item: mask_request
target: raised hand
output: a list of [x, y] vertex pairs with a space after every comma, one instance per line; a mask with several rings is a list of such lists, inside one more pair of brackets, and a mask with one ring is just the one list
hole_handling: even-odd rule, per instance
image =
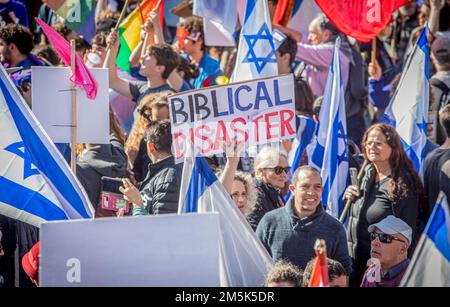
[[378, 61], [375, 60], [375, 62], [370, 62], [369, 66], [368, 67], [368, 72], [369, 76], [378, 81], [381, 78], [382, 74], [382, 70], [378, 62]]
[[110, 33], [107, 38], [107, 44], [112, 48], [118, 49], [120, 44], [120, 40], [118, 36], [118, 31], [113, 29]]

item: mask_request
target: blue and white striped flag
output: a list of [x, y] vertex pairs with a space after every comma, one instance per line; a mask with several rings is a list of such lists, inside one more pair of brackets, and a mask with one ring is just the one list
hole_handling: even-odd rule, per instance
[[420, 239], [408, 268], [403, 278], [400, 286], [415, 287], [450, 287], [450, 222], [449, 205], [447, 200], [445, 194], [441, 192], [424, 232]]
[[343, 202], [342, 197], [347, 185], [349, 167], [348, 160], [347, 137], [346, 119], [344, 93], [339, 56], [340, 38], [338, 38], [335, 45], [334, 54], [324, 94], [323, 102], [319, 116], [319, 121], [315, 137], [311, 143], [307, 148], [309, 164], [320, 170], [324, 188], [322, 199], [323, 204], [327, 207], [327, 211], [332, 215], [337, 218], [343, 209]]
[[302, 155], [304, 151], [311, 142], [314, 136], [314, 133], [316, 129], [316, 125], [315, 120], [309, 117], [302, 115], [296, 115], [297, 131], [296, 137], [293, 142], [292, 148], [289, 154], [289, 163], [291, 167], [291, 171], [294, 172], [300, 165]]
[[[291, 173], [294, 173], [296, 169], [300, 166], [301, 159], [303, 154], [307, 147], [311, 142], [313, 138], [316, 127], [316, 122], [311, 118], [306, 116], [300, 115], [296, 115], [297, 129], [297, 133], [296, 137], [293, 142], [291, 150], [289, 153], [289, 164], [291, 167]], [[292, 195], [289, 189], [288, 192], [284, 197], [286, 203]]]
[[427, 28], [425, 25], [414, 48], [407, 61], [397, 89], [385, 111], [382, 121], [388, 123], [395, 127], [400, 136], [406, 152], [412, 161], [417, 171], [422, 174], [422, 165], [426, 154], [425, 150], [427, 139], [427, 125], [429, 101], [429, 47], [427, 37]]
[[241, 32], [235, 68], [231, 77], [231, 82], [236, 82], [256, 79], [266, 77], [270, 77], [278, 75], [278, 69], [276, 59], [276, 51], [272, 35], [272, 24], [270, 18], [268, 7], [267, 0], [247, 0], [244, 20]]
[[203, 157], [192, 158], [192, 155], [186, 154], [184, 163], [178, 213], [196, 212], [200, 213], [207, 212], [218, 212], [220, 216], [221, 242], [220, 241], [221, 286], [249, 286], [256, 287], [262, 285], [266, 275], [273, 265], [272, 259], [249, 225], [246, 220], [207, 163]]
[[4, 68], [0, 65], [0, 154], [0, 214], [37, 226], [45, 221], [89, 218], [93, 216], [93, 209], [84, 191], [71, 171], [64, 159], [36, 119], [9, 78]]

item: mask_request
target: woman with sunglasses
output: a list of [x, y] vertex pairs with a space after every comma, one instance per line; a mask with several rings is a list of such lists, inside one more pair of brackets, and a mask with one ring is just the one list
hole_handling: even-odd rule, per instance
[[281, 196], [280, 191], [289, 179], [290, 169], [286, 155], [282, 153], [278, 150], [270, 147], [264, 147], [256, 157], [254, 163], [257, 196], [256, 197], [256, 203], [247, 216], [247, 220], [255, 231], [260, 221], [265, 214], [270, 211], [281, 207], [286, 204]]
[[348, 228], [348, 238], [349, 252], [354, 261], [354, 270], [350, 279], [350, 284], [358, 286], [365, 271], [367, 262], [370, 258], [371, 239], [367, 230], [369, 225], [377, 223], [386, 217], [392, 215], [405, 221], [413, 230], [417, 229], [416, 225], [419, 209], [423, 204], [423, 187], [418, 175], [403, 148], [399, 135], [392, 126], [384, 124], [375, 124], [368, 128], [363, 137], [362, 146], [364, 158], [369, 163], [365, 170], [365, 174], [361, 182], [360, 190], [357, 186], [349, 186], [344, 194], [345, 198], [354, 201], [350, 213]]

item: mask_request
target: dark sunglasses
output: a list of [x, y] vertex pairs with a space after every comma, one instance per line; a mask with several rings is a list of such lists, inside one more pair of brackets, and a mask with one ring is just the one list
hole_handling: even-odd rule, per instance
[[265, 168], [268, 169], [272, 170], [276, 173], [274, 174], [280, 175], [283, 171], [287, 174], [289, 174], [291, 167], [287, 166], [289, 167], [284, 167], [284, 168], [280, 166], [276, 166], [278, 167], [270, 168]]
[[405, 241], [392, 236], [392, 235], [387, 234], [383, 233], [372, 232], [371, 231], [370, 236], [371, 241], [375, 240], [378, 237], [381, 243], [389, 244], [392, 243], [393, 240], [398, 241], [405, 243], [406, 243]]

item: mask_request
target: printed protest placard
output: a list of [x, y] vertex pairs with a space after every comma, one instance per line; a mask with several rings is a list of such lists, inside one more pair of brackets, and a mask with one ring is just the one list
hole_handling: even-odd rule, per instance
[[183, 157], [186, 152], [186, 141], [190, 140], [194, 147], [195, 154], [208, 156], [223, 152], [223, 143], [231, 144], [234, 139], [246, 142], [246, 147], [271, 143], [281, 140], [295, 137], [296, 132], [295, 121], [295, 108], [293, 75], [286, 75], [233, 84], [218, 86], [176, 94], [169, 97], [169, 104], [173, 143], [173, 149], [176, 159]]

